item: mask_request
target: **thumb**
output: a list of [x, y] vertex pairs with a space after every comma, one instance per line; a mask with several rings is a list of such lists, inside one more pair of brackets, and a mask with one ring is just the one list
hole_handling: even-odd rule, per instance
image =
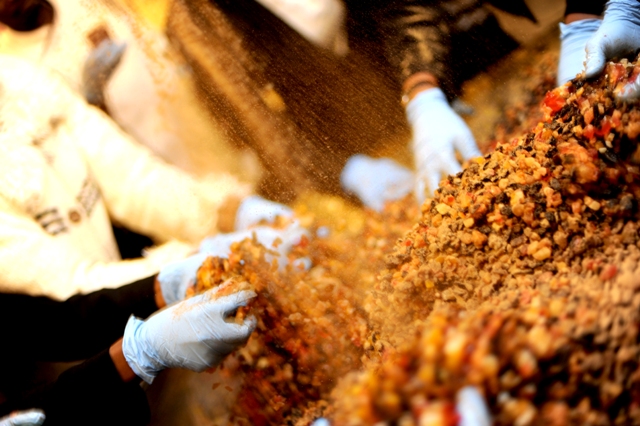
[[593, 78], [600, 74], [604, 69], [606, 62], [606, 45], [603, 36], [599, 31], [594, 36], [590, 38], [586, 45], [585, 51], [586, 49], [585, 73], [587, 78]]
[[246, 341], [250, 336], [255, 329], [257, 324], [256, 318], [252, 315], [246, 318], [242, 324], [239, 324], [227, 322], [224, 325], [223, 338], [225, 342], [230, 343], [241, 343]]
[[[250, 300], [256, 297], [258, 295], [252, 290], [243, 290], [232, 294], [208, 301], [205, 301], [206, 310], [212, 312], [221, 312], [223, 317], [242, 306], [246, 306]], [[215, 295], [215, 293], [210, 293], [211, 295]]]

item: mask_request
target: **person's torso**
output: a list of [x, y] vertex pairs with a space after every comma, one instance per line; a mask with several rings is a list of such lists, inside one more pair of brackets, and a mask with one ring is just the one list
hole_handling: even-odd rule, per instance
[[32, 87], [39, 82], [17, 81], [14, 74], [6, 72], [7, 63], [0, 58], [0, 62], [6, 70], [0, 71], [1, 97], [0, 118], [0, 163], [2, 171], [0, 193], [9, 202], [40, 225], [44, 231], [59, 240], [61, 245], [70, 244], [79, 249], [90, 259], [108, 261], [118, 260], [119, 256], [112, 232], [106, 206], [100, 192], [99, 185], [93, 177], [81, 149], [76, 142], [77, 131], [62, 102], [54, 97], [35, 97], [33, 90], [21, 90], [20, 86], [28, 85]]

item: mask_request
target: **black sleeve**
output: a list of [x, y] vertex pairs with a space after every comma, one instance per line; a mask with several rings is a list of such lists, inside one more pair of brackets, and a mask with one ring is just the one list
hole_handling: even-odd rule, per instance
[[387, 2], [376, 11], [374, 18], [380, 30], [385, 49], [385, 55], [398, 74], [401, 83], [414, 73], [424, 71], [432, 73], [440, 80], [446, 80], [450, 53], [450, 19], [446, 11], [438, 1], [401, 0]]
[[602, 15], [604, 12], [606, 0], [567, 0], [566, 3], [565, 16], [566, 16], [572, 13], [581, 13], [597, 15]]
[[130, 314], [145, 318], [157, 309], [154, 297], [154, 286], [155, 276], [115, 289], [107, 289], [84, 295], [77, 295], [63, 302], [56, 301], [48, 298], [14, 294], [0, 294], [0, 339], [4, 342], [11, 342], [12, 351], [3, 354], [3, 358], [10, 356], [31, 359], [37, 361], [71, 361], [89, 358], [108, 346], [121, 337]]
[[[449, 97], [458, 96], [461, 83], [515, 48], [518, 44], [501, 29], [495, 16], [482, 0], [391, 0], [385, 1], [377, 0], [378, 7], [372, 13], [385, 49], [385, 56], [395, 71], [401, 85], [412, 74], [420, 72], [428, 72], [436, 76], [440, 86]], [[515, 13], [521, 10], [512, 6], [510, 11]], [[525, 4], [524, 10], [528, 11]]]
[[0, 406], [0, 417], [13, 411], [35, 408], [43, 410], [46, 416], [45, 426], [106, 425], [123, 425], [130, 426], [147, 424], [151, 416], [146, 396], [138, 381], [123, 383], [115, 367], [107, 350], [98, 355], [62, 373], [56, 382], [33, 391], [16, 401], [10, 401]]

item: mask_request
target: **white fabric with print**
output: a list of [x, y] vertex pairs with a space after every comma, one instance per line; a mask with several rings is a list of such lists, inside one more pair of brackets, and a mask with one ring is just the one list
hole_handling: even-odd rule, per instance
[[[176, 168], [163, 163], [125, 134], [100, 111], [89, 106], [54, 74], [40, 70], [18, 59], [0, 55], [0, 214], [0, 291], [26, 293], [64, 299], [78, 292], [88, 292], [107, 287], [115, 287], [155, 274], [165, 262], [185, 257], [202, 238], [215, 233], [218, 207], [230, 195], [246, 195], [250, 190], [228, 175], [217, 176], [215, 181], [197, 182]], [[144, 259], [121, 261], [111, 229], [110, 218], [135, 231], [148, 235], [161, 242], [176, 241]]]

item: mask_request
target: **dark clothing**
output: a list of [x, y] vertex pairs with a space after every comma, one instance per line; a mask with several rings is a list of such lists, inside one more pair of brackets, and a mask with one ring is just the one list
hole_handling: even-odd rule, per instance
[[[392, 66], [400, 83], [416, 72], [429, 72], [437, 77], [443, 89], [450, 97], [459, 95], [459, 88], [461, 84], [515, 48], [518, 44], [501, 29], [495, 16], [485, 5], [490, 4], [506, 12], [536, 20], [522, 0], [394, 0], [374, 0], [366, 2], [346, 0], [348, 10], [356, 24], [349, 28], [350, 39], [353, 34], [375, 39], [378, 44], [385, 47], [383, 55]], [[605, 0], [568, 0], [566, 13], [580, 13], [603, 14]]]
[[17, 401], [10, 401], [0, 407], [0, 416], [15, 410], [23, 410], [33, 408], [42, 409], [46, 416], [45, 426], [104, 425], [146, 425], [150, 419], [150, 413], [146, 396], [138, 381], [123, 383], [111, 359], [107, 349], [99, 354], [82, 363], [63, 372], [55, 383], [34, 390], [25, 395]]
[[391, 146], [409, 140], [410, 132], [402, 103], [402, 84], [412, 74], [423, 71], [434, 74], [450, 100], [460, 95], [461, 84], [516, 47], [516, 42], [502, 30], [488, 3], [506, 12], [534, 19], [523, 0], [344, 0], [347, 13], [347, 34], [350, 50], [346, 57], [338, 57], [331, 52], [315, 46], [254, 0], [173, 0], [168, 22], [168, 34], [181, 51], [193, 70], [202, 97], [230, 139], [254, 148], [267, 172], [258, 189], [263, 195], [284, 202], [290, 201], [311, 188], [328, 193], [343, 194], [339, 177], [348, 158], [357, 152], [380, 157]]
[[[410, 76], [418, 72], [429, 72], [438, 78], [441, 87], [450, 98], [460, 95], [459, 88], [463, 81], [467, 80], [517, 47], [517, 43], [501, 29], [496, 18], [481, 0], [394, 0], [377, 0], [366, 2], [346, 0], [349, 13], [349, 38], [357, 47], [360, 40], [371, 40], [373, 45], [382, 46], [382, 51], [373, 52], [375, 56], [384, 58], [392, 68], [399, 85]], [[512, 1], [513, 4], [522, 5], [520, 9], [511, 6], [510, 12], [532, 16], [522, 1]]]
[[122, 381], [106, 349], [122, 336], [127, 321], [131, 314], [144, 318], [153, 313], [157, 308], [154, 297], [154, 276], [116, 289], [107, 289], [84, 295], [75, 296], [61, 303], [45, 297], [37, 297], [15, 294], [0, 294], [0, 339], [8, 343], [2, 356], [3, 365], [11, 365], [12, 360], [31, 359], [35, 361], [67, 361], [92, 358], [62, 373], [56, 382], [33, 390], [0, 406], [0, 417], [16, 409], [41, 408], [47, 416], [46, 425], [105, 424], [146, 424], [150, 416], [145, 394], [137, 382], [126, 384]]

